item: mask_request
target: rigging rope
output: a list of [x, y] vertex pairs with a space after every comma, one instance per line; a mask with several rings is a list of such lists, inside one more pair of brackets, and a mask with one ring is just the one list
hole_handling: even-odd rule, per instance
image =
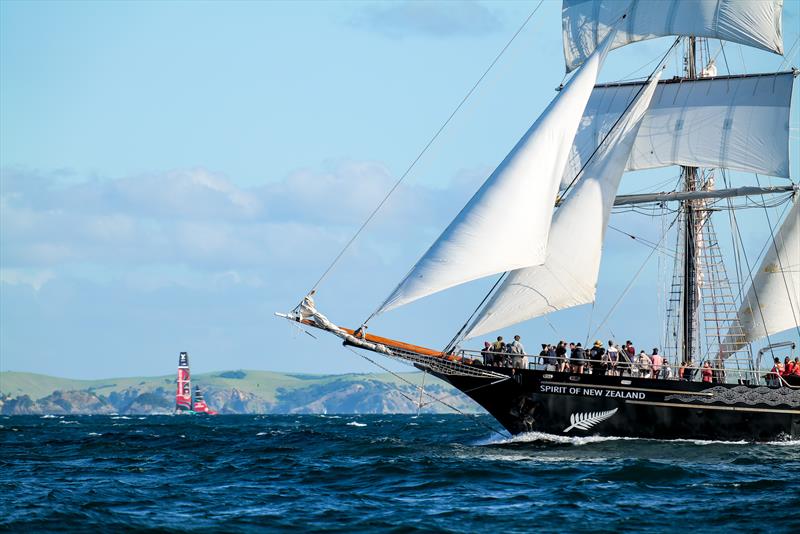
[[678, 218], [677, 216], [662, 235], [656, 247], [653, 248], [645, 260], [628, 285], [606, 315], [603, 320], [598, 326], [590, 338], [596, 336], [601, 329], [603, 327], [614, 312], [619, 304], [624, 298], [632, 287], [634, 283], [638, 278], [651, 258], [666, 236], [668, 231], [677, 222]]
[[656, 67], [642, 84], [636, 93], [630, 100], [625, 108], [592, 152], [571, 181], [559, 197], [559, 203], [567, 194], [596, 154], [600, 149], [630, 108], [636, 100], [639, 95], [645, 88], [649, 80], [654, 76], [656, 72], [682, 38], [678, 37], [661, 59]]
[[[377, 367], [383, 370], [399, 380], [417, 389], [420, 388], [404, 377], [382, 365], [366, 355], [356, 351], [349, 346], [345, 346], [346, 349], [363, 358]], [[470, 415], [449, 403], [442, 400], [429, 393], [422, 390], [421, 393], [437, 402], [438, 402], [460, 414], [466, 416]], [[490, 425], [480, 420], [476, 417], [472, 417], [477, 423], [491, 431], [505, 438], [507, 434], [497, 430]], [[417, 402], [397, 388], [397, 392], [413, 403]], [[483, 386], [487, 386], [507, 379], [503, 379], [491, 384], [486, 384]]]
[[464, 324], [448, 344], [443, 352], [446, 353], [461, 341], [459, 338], [486, 301], [500, 283], [507, 275], [509, 271], [506, 271], [499, 277], [489, 291], [478, 305]]
[[[776, 256], [786, 291], [795, 325], [795, 327], [800, 336], [800, 322], [795, 312], [795, 303], [791, 301], [793, 296], [786, 278], [786, 272], [784, 268], [781, 256], [778, 252], [778, 245], [775, 237], [775, 233], [769, 215], [768, 209], [765, 204], [764, 211], [770, 231], [773, 247], [775, 248]], [[755, 175], [757, 183], [760, 187], [760, 181], [757, 172]], [[766, 202], [761, 194], [762, 202]]]
[[470, 97], [513, 42], [522, 31], [541, 6], [544, 0], [540, 1], [505, 45], [500, 51], [452, 112], [392, 187], [354, 234], [315, 283], [309, 292], [316, 290], [345, 253], [408, 175]]
[[[753, 283], [752, 269], [744, 246], [740, 249], [745, 260], [745, 264], [747, 269], [747, 273], [756, 301], [756, 305], [761, 315], [765, 330], [765, 336], [769, 345], [772, 344], [769, 334], [766, 327], [766, 322], [764, 319], [759, 297], [758, 292]], [[735, 211], [731, 210], [731, 213], [735, 224], [735, 228], [739, 242], [744, 243], [736, 216]], [[742, 300], [743, 305], [746, 298], [746, 294]], [[730, 199], [727, 200], [730, 204]]]

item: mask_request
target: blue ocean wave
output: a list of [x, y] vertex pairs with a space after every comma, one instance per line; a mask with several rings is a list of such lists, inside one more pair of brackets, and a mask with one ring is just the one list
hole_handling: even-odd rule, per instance
[[491, 417], [435, 416], [272, 415], [268, 416], [169, 417], [70, 416], [64, 419], [23, 416], [2, 418], [0, 440], [0, 529], [14, 531], [108, 531], [124, 529], [256, 531], [442, 531], [446, 532], [619, 531], [660, 532], [682, 530], [688, 524], [702, 526], [705, 531], [741, 530], [800, 531], [800, 516], [778, 513], [800, 497], [800, 441], [763, 444], [554, 436], [534, 433], [511, 437], [493, 433]]

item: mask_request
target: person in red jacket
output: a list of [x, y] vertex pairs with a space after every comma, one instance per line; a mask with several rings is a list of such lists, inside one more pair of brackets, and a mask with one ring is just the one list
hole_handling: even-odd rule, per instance
[[800, 376], [800, 357], [796, 357], [794, 361], [793, 375], [796, 376]]
[[786, 376], [791, 374], [793, 370], [792, 367], [793, 367], [793, 363], [788, 356], [784, 359], [783, 367], [780, 372], [781, 377], [782, 376]]

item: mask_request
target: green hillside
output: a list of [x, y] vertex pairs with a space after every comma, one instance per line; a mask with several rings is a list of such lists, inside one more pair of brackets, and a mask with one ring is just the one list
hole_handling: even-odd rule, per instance
[[[387, 373], [379, 374], [318, 375], [308, 374], [286, 374], [266, 371], [250, 370], [239, 370], [205, 373], [192, 375], [193, 383], [203, 388], [212, 387], [223, 389], [234, 389], [255, 395], [267, 401], [275, 401], [279, 389], [292, 390], [316, 386], [323, 386], [336, 382], [357, 382], [367, 379], [393, 385], [406, 385], [402, 381]], [[154, 390], [158, 388], [170, 388], [175, 382], [175, 376], [171, 375], [155, 377], [129, 377], [92, 380], [68, 379], [33, 373], [8, 371], [0, 373], [0, 393], [13, 397], [26, 395], [35, 400], [49, 395], [54, 391], [63, 391], [86, 390], [105, 396], [134, 387], [144, 390]], [[422, 379], [422, 372], [401, 373], [402, 378], [418, 385]], [[431, 383], [436, 380], [428, 376], [426, 382]]]

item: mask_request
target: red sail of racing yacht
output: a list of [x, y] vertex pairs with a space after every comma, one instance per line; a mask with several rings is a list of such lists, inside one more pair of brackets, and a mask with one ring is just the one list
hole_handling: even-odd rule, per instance
[[176, 403], [176, 412], [190, 412], [192, 409], [192, 405], [191, 384], [188, 357], [188, 352], [180, 352], [179, 359], [177, 380]]
[[198, 386], [195, 386], [193, 411], [196, 413], [211, 415], [216, 415], [217, 413], [209, 408], [204, 399], [203, 395]]

